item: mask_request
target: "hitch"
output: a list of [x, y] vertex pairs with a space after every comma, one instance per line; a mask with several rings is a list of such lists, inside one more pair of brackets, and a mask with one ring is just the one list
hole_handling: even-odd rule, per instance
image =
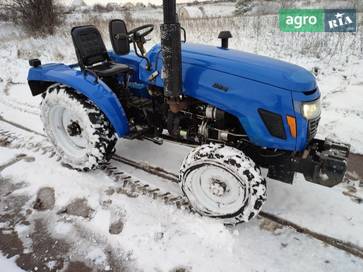
[[313, 139], [305, 150], [300, 153], [288, 155], [274, 162], [268, 161], [263, 162], [268, 165], [268, 177], [286, 183], [292, 184], [296, 172], [302, 173], [307, 181], [328, 187], [332, 187], [342, 182], [344, 178], [347, 167], [347, 161], [349, 156], [350, 148], [350, 144], [341, 143], [328, 139], [323, 140]]
[[293, 159], [292, 164], [294, 171], [302, 173], [307, 181], [329, 187], [332, 187], [342, 182], [347, 168], [347, 162], [350, 151], [350, 144], [341, 143], [328, 139], [322, 140], [314, 139], [304, 153], [302, 157]]

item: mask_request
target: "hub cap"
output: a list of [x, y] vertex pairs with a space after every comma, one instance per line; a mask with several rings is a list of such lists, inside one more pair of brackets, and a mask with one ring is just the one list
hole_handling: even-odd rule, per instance
[[75, 121], [71, 120], [71, 122], [67, 127], [67, 131], [68, 135], [72, 137], [81, 135], [82, 131], [81, 127], [80, 126], [77, 121]]
[[219, 165], [209, 164], [204, 164], [194, 169], [187, 175], [183, 185], [183, 189], [188, 198], [192, 203], [193, 206], [201, 213], [210, 216], [218, 216], [236, 213], [243, 205], [246, 200], [247, 190], [245, 183], [234, 174], [230, 170]]
[[81, 158], [86, 154], [87, 142], [88, 136], [85, 131], [82, 127], [82, 120], [80, 116], [74, 111], [70, 109], [66, 108], [62, 106], [55, 106], [50, 110], [49, 117], [49, 122], [57, 144], [62, 150], [66, 154], [73, 158]]
[[211, 178], [210, 184], [210, 188], [209, 188], [213, 195], [220, 197], [226, 192], [227, 186], [224, 182], [216, 178]]

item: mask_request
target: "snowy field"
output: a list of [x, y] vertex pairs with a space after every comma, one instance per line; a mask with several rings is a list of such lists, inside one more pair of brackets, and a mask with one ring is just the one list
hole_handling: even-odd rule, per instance
[[[61, 166], [55, 159], [27, 149], [3, 145], [0, 149], [0, 246], [0, 271], [22, 271], [19, 267], [33, 271], [245, 271], [363, 271], [363, 260], [302, 233], [260, 217], [236, 227], [226, 227], [215, 221], [190, 214], [144, 196], [133, 198], [117, 193], [118, 185], [101, 171], [90, 173], [80, 173]], [[345, 33], [280, 33], [277, 27], [277, 16], [244, 17], [199, 19], [181, 22], [187, 31], [188, 41], [218, 45], [218, 31], [229, 29], [234, 37], [230, 42], [230, 47], [277, 58], [297, 64], [315, 72], [322, 95], [323, 113], [318, 133], [319, 137], [332, 137], [352, 144], [352, 151], [363, 155], [363, 33], [361, 28], [357, 34]], [[262, 210], [314, 231], [363, 247], [363, 180], [354, 173], [350, 173], [350, 179], [331, 189], [306, 182], [300, 174], [296, 177], [294, 185], [289, 185], [268, 179], [268, 199]], [[28, 59], [39, 57], [43, 63], [52, 62], [76, 63], [76, 59], [69, 33], [72, 24], [89, 23], [84, 13], [69, 16], [67, 24], [58, 29], [54, 37], [38, 38], [29, 37], [13, 25], [0, 22], [0, 111], [1, 117], [43, 134], [39, 113], [40, 97], [32, 97], [26, 82]], [[117, 145], [117, 153], [133, 160], [152, 164], [176, 173], [183, 158], [190, 151], [189, 147], [168, 143], [160, 147], [149, 142], [120, 140]], [[119, 162], [111, 163], [132, 176], [151, 184], [163, 185], [166, 191], [181, 193], [175, 184], [167, 184], [161, 179]], [[0, 120], [0, 129], [8, 130], [24, 137], [24, 141], [47, 143], [43, 137], [20, 129]], [[47, 188], [50, 207], [40, 211], [33, 208], [38, 192]], [[106, 23], [109, 18], [117, 18], [118, 14], [109, 14], [102, 18], [87, 18], [99, 26], [109, 47]], [[154, 22], [152, 10], [149, 15], [146, 8], [142, 16], [134, 13], [132, 25], [137, 25], [140, 20]], [[116, 235], [109, 232], [114, 222], [122, 224], [122, 231]], [[75, 202], [82, 211], [81, 215], [69, 212]], [[158, 40], [159, 31], [156, 30], [149, 47]], [[33, 158], [13, 160], [21, 153]], [[12, 251], [5, 250], [10, 242], [14, 246]]]

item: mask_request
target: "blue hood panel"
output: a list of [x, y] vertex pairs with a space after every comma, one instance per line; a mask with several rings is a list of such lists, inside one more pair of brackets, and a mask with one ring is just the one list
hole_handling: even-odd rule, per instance
[[[307, 121], [294, 108], [294, 98], [298, 101], [311, 101], [317, 99], [320, 94], [318, 90], [311, 94], [302, 92], [313, 91], [317, 87], [314, 76], [304, 69], [298, 66], [269, 58], [234, 50], [227, 50], [211, 46], [188, 44], [182, 44], [182, 90], [184, 95], [213, 106], [238, 118], [250, 141], [257, 146], [276, 149], [294, 151], [302, 151], [308, 142]], [[127, 64], [133, 67], [138, 66], [131, 86], [132, 90], [138, 94], [143, 93], [148, 94], [148, 85], [157, 86], [161, 91], [164, 85], [163, 76], [163, 60], [159, 45], [155, 45], [148, 53], [152, 69], [146, 69], [146, 61], [136, 57], [134, 53], [120, 56], [111, 55], [114, 61]], [[263, 122], [259, 113], [259, 108], [281, 115], [286, 138], [279, 138], [272, 136]], [[286, 116], [296, 116], [299, 135], [298, 139], [291, 135], [287, 121]], [[150, 77], [157, 70], [159, 76]]]
[[182, 53], [183, 63], [201, 66], [214, 70], [245, 78], [288, 90], [300, 92], [311, 91], [317, 87], [315, 78], [310, 72], [303, 68], [296, 65], [270, 58], [240, 51], [231, 49], [222, 49], [218, 47], [185, 43], [182, 48]]

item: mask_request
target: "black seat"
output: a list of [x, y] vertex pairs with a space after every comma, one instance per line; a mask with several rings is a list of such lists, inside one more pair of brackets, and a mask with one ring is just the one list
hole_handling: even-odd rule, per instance
[[129, 53], [130, 51], [130, 43], [127, 30], [126, 25], [124, 21], [119, 19], [115, 19], [110, 21], [109, 26], [110, 39], [115, 53], [119, 55], [125, 55]]
[[71, 32], [72, 38], [75, 48], [79, 64], [82, 70], [86, 70], [87, 69], [92, 71], [101, 77], [110, 77], [118, 74], [127, 73], [132, 70], [126, 65], [112, 62], [108, 54], [100, 33], [95, 26], [89, 25], [87, 26], [82, 26], [74, 27]]
[[126, 65], [122, 64], [118, 64], [111, 62], [105, 62], [101, 64], [93, 67], [92, 68], [92, 69], [95, 73], [101, 77], [107, 77], [115, 75], [119, 73], [129, 72], [129, 67]]

